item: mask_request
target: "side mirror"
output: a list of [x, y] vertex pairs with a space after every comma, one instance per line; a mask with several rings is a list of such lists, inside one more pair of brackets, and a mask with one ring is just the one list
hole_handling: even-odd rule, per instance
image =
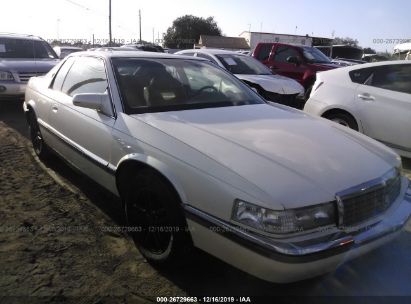
[[285, 60], [289, 63], [297, 65], [300, 65], [300, 61], [297, 57], [293, 56], [290, 56]]
[[104, 94], [88, 93], [80, 93], [82, 94], [77, 94], [73, 97], [72, 101], [75, 106], [92, 109], [97, 110], [101, 110], [103, 105], [103, 101], [106, 97], [107, 99], [107, 94], [103, 93]]

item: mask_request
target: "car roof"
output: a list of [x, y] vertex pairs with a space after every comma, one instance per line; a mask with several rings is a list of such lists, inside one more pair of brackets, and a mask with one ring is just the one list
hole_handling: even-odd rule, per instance
[[385, 61], [370, 63], [368, 63], [357, 65], [346, 67], [335, 69], [338, 70], [354, 70], [372, 67], [378, 66], [391, 65], [410, 64], [411, 64], [411, 61], [403, 60], [398, 60], [394, 61]]
[[68, 56], [69, 57], [84, 56], [103, 57], [108, 59], [113, 58], [142, 58], [173, 59], [177, 58], [178, 59], [188, 59], [195, 60], [208, 61], [206, 59], [189, 56], [177, 55], [167, 53], [155, 52], [149, 52], [136, 50], [134, 51], [129, 50], [123, 51], [118, 50], [114, 51], [110, 50], [103, 51], [97, 50], [99, 51], [86, 51], [73, 53]]
[[381, 66], [390, 65], [411, 64], [411, 61], [403, 60], [398, 60], [396, 61], [385, 61], [369, 63], [359, 64], [353, 65], [351, 66], [341, 67], [334, 69], [318, 72], [325, 77], [335, 75], [349, 73], [347, 72], [368, 68]]
[[218, 49], [210, 49], [206, 48], [208, 49], [192, 49], [180, 51], [179, 53], [183, 54], [185, 52], [193, 52], [209, 54], [215, 55], [228, 54], [244, 56], [246, 55], [233, 51]]
[[82, 49], [81, 47], [67, 46], [56, 46], [55, 48], [65, 49], [70, 50], [82, 50]]
[[6, 38], [23, 39], [31, 39], [36, 40], [43, 41], [43, 39], [37, 36], [27, 34], [9, 33], [1, 33], [0, 31], [0, 38]]

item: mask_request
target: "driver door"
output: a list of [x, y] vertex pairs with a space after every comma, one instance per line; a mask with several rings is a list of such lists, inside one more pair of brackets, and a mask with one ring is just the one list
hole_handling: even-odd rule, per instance
[[[103, 59], [92, 57], [74, 57], [76, 58], [66, 75], [59, 75], [65, 80], [62, 82], [53, 82], [53, 103], [50, 110], [49, 121], [56, 139], [55, 148], [60, 154], [73, 165], [107, 188], [111, 189], [112, 185], [109, 169], [112, 141], [112, 130], [115, 120], [113, 108], [111, 103], [106, 71]], [[107, 106], [105, 111], [101, 111], [75, 106], [72, 101], [74, 95], [82, 93], [104, 93], [107, 92]], [[57, 73], [55, 81], [59, 77]]]

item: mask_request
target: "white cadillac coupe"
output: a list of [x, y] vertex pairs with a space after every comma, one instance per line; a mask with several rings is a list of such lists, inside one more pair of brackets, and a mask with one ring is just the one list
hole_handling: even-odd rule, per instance
[[297, 110], [268, 103], [246, 85], [226, 71], [205, 60], [198, 58], [146, 52], [78, 52], [68, 56], [45, 76], [29, 80], [24, 105], [34, 150], [41, 158], [54, 151], [72, 165], [121, 198], [133, 238], [144, 257], [152, 263], [173, 263], [187, 255], [186, 247], [195, 246], [257, 277], [274, 282], [289, 282], [316, 276], [332, 270], [342, 262], [374, 249], [398, 235], [411, 214], [411, 193], [408, 179], [401, 175], [401, 163], [399, 157], [387, 147], [358, 133], [322, 119], [312, 118]]

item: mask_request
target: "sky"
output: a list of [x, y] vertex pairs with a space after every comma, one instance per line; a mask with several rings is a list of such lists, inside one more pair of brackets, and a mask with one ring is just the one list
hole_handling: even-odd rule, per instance
[[[400, 40], [411, 39], [411, 1], [397, 0], [348, 0], [338, 3], [331, 0], [210, 0], [144, 0], [112, 0], [112, 37], [131, 42], [139, 37], [138, 12], [141, 8], [142, 20], [142, 40], [152, 41], [154, 31], [154, 40], [158, 41], [175, 19], [183, 15], [190, 14], [201, 17], [213, 16], [226, 36], [237, 36], [244, 31], [256, 31], [329, 37], [349, 37], [358, 39], [360, 46], [373, 48], [379, 51], [391, 51]], [[108, 0], [3, 0], [0, 21], [0, 31], [38, 35], [46, 39], [80, 39], [91, 41], [94, 33], [95, 41], [108, 38]]]

